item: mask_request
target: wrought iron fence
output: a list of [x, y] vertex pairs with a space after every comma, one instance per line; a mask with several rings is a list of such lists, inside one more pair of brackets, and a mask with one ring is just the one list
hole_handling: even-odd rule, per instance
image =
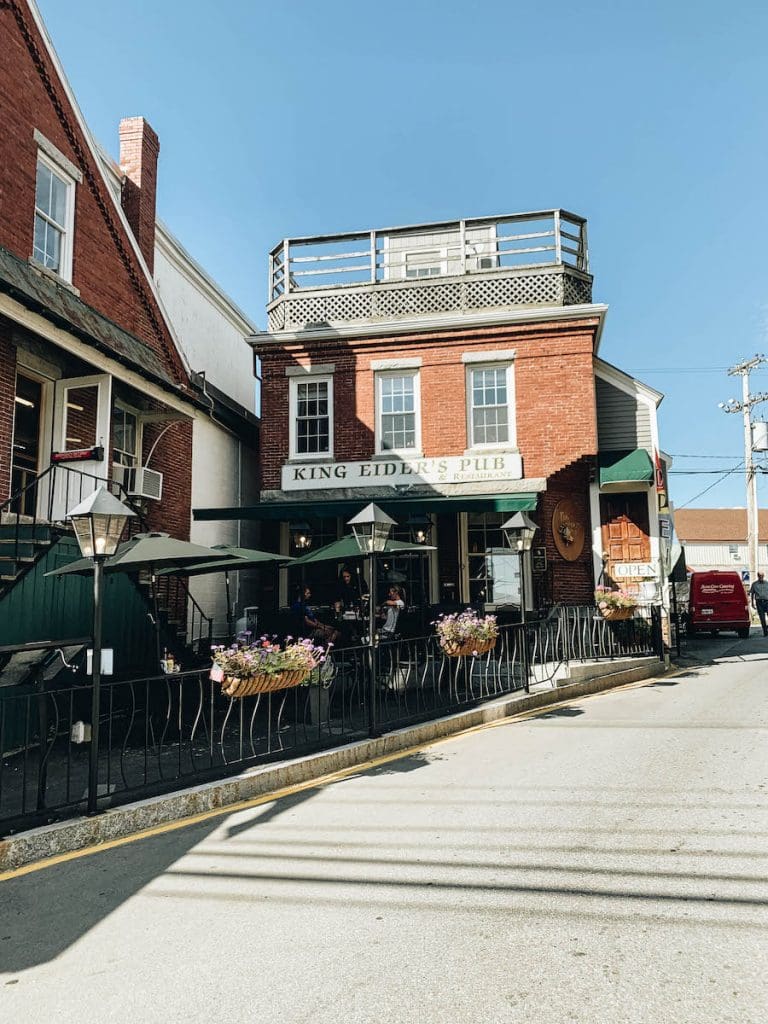
[[[448, 656], [434, 636], [380, 642], [377, 647], [355, 646], [335, 648], [322, 666], [316, 668], [305, 686], [238, 699], [226, 697], [205, 669], [102, 684], [97, 805], [102, 808], [237, 772], [246, 766], [292, 757], [442, 715], [533, 686], [554, 686], [571, 661], [649, 652], [649, 632], [640, 623], [619, 632], [595, 620], [595, 610], [565, 608], [547, 619], [502, 627], [495, 648], [479, 655]], [[0, 702], [0, 834], [82, 812], [87, 801], [91, 694], [90, 684], [43, 692], [7, 695]]]

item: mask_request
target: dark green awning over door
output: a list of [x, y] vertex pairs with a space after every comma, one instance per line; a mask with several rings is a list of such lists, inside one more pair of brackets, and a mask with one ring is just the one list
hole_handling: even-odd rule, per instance
[[615, 484], [636, 483], [650, 484], [654, 479], [654, 467], [649, 453], [643, 447], [632, 450], [623, 450], [604, 452], [600, 452], [598, 457], [600, 486]]

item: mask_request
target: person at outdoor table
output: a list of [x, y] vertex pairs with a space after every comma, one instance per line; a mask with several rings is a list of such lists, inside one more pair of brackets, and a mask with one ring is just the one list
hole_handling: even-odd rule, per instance
[[340, 603], [342, 607], [342, 612], [347, 612], [352, 611], [357, 612], [363, 599], [358, 588], [353, 581], [351, 570], [345, 566], [342, 570], [338, 582], [335, 598], [335, 603]]
[[292, 606], [292, 611], [297, 615], [302, 632], [306, 631], [314, 640], [333, 643], [337, 640], [339, 634], [335, 628], [320, 621], [314, 609], [310, 603], [311, 597], [311, 588], [305, 586]]
[[768, 636], [768, 624], [766, 620], [766, 614], [768, 611], [768, 582], [765, 581], [763, 572], [758, 572], [757, 579], [752, 585], [749, 592], [752, 606], [757, 610], [764, 636]]
[[403, 610], [405, 606], [404, 598], [402, 589], [395, 585], [391, 585], [388, 592], [388, 597], [384, 602], [381, 608], [380, 614], [385, 620], [381, 630], [381, 637], [384, 639], [391, 638], [395, 636], [398, 617]]

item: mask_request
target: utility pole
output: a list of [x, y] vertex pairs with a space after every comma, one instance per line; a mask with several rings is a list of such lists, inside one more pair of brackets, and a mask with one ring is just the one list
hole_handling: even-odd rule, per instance
[[753, 358], [731, 367], [727, 371], [729, 376], [742, 376], [742, 400], [730, 399], [725, 403], [720, 403], [720, 407], [727, 413], [742, 412], [744, 427], [745, 464], [747, 511], [747, 541], [750, 584], [756, 580], [759, 567], [758, 543], [759, 539], [759, 528], [756, 472], [753, 457], [753, 440], [751, 418], [751, 409], [755, 405], [768, 400], [768, 393], [749, 394], [749, 373], [767, 361], [764, 355], [756, 354]]

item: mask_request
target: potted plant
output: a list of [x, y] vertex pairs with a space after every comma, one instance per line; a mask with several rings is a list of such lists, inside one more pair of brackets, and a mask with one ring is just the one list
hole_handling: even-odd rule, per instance
[[263, 636], [257, 641], [251, 643], [246, 637], [229, 646], [221, 645], [212, 647], [212, 660], [211, 679], [222, 683], [222, 691], [226, 696], [241, 697], [295, 687], [305, 682], [314, 668], [325, 661], [328, 650], [316, 645], [309, 639], [294, 640], [287, 636], [283, 646], [274, 638]]
[[598, 586], [594, 593], [594, 599], [598, 610], [605, 620], [623, 620], [631, 618], [637, 605], [637, 597], [624, 589], [613, 589], [603, 586]]
[[434, 623], [440, 644], [445, 654], [450, 657], [457, 657], [470, 655], [475, 656], [485, 653], [495, 647], [499, 631], [496, 617], [492, 615], [479, 616], [472, 608], [462, 612], [442, 615]]

